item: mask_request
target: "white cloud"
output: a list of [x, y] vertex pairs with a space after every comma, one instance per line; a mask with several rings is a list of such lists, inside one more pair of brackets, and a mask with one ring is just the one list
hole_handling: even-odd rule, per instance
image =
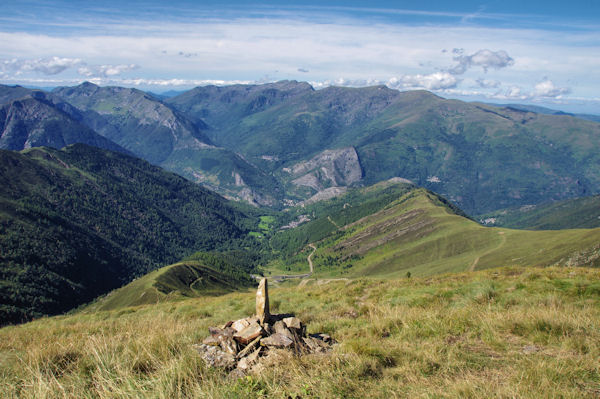
[[56, 75], [70, 68], [81, 64], [83, 62], [78, 58], [63, 58], [54, 56], [49, 58], [27, 59], [16, 59], [4, 60], [0, 62], [0, 68], [4, 73], [8, 72], [12, 72], [18, 75], [28, 72], [38, 72], [47, 75]]
[[497, 88], [501, 86], [501, 82], [497, 80], [489, 80], [481, 78], [480, 78], [476, 80], [476, 82], [480, 88]]
[[519, 87], [511, 87], [505, 92], [503, 97], [500, 93], [496, 98], [516, 99], [525, 100], [531, 97], [530, 96], [530, 95], [523, 92], [523, 90]]
[[560, 98], [562, 95], [567, 94], [571, 91], [569, 88], [563, 87], [556, 87], [552, 81], [547, 78], [535, 85], [534, 95], [541, 97]]
[[391, 78], [387, 83], [390, 88], [405, 89], [425, 89], [434, 91], [452, 88], [456, 87], [460, 80], [454, 76], [446, 72], [437, 72], [431, 74], [423, 75], [419, 74], [413, 75], [403, 75], [405, 76]]
[[381, 85], [385, 85], [392, 89], [405, 90], [423, 89], [437, 91], [453, 88], [461, 81], [454, 76], [445, 72], [437, 72], [426, 75], [402, 75], [390, 78], [386, 80], [372, 79], [356, 79], [340, 78], [333, 80], [311, 81], [311, 85], [317, 89], [332, 86], [361, 87]]
[[135, 64], [129, 64], [127, 65], [101, 65], [91, 66], [85, 65], [79, 68], [78, 69], [78, 73], [83, 76], [90, 77], [113, 77], [121, 74], [121, 73], [139, 68], [139, 66]]
[[514, 59], [509, 56], [505, 50], [493, 51], [486, 49], [482, 49], [470, 55], [463, 55], [464, 49], [454, 49], [453, 53], [458, 55], [453, 58], [458, 64], [448, 71], [454, 74], [463, 74], [472, 66], [481, 66], [486, 73], [489, 68], [498, 69], [504, 68], [514, 64]]

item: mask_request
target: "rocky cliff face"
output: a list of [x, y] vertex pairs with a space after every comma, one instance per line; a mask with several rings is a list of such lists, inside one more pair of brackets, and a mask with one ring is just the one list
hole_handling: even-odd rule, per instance
[[290, 168], [286, 168], [284, 171], [290, 174], [293, 179], [292, 184], [299, 186], [309, 187], [319, 193], [328, 187], [347, 186], [362, 179], [362, 170], [358, 155], [353, 147], [341, 148], [343, 149], [327, 150], [323, 151], [307, 161], [298, 163]]

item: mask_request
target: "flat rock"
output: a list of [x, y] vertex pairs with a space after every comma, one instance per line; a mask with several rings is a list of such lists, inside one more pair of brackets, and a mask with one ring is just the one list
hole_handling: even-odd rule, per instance
[[284, 335], [291, 339], [295, 338], [294, 337], [293, 334], [287, 327], [283, 321], [276, 321], [274, 325], [274, 332], [278, 334]]
[[221, 350], [220, 347], [202, 344], [198, 345], [193, 345], [193, 348], [197, 351], [208, 366], [215, 368], [233, 369], [237, 364], [234, 356]]
[[233, 335], [234, 339], [242, 344], [247, 344], [252, 341], [258, 337], [265, 335], [264, 329], [257, 323], [253, 323], [248, 326], [239, 332]]
[[262, 346], [272, 347], [279, 348], [287, 348], [293, 345], [294, 340], [282, 334], [276, 333], [268, 337], [261, 339], [260, 344]]
[[237, 332], [241, 331], [245, 328], [249, 326], [251, 323], [251, 322], [248, 317], [244, 319], [242, 319], [235, 321], [231, 324], [231, 328], [232, 328]]
[[298, 331], [302, 330], [302, 325], [301, 320], [295, 317], [288, 317], [283, 319], [283, 321], [288, 328], [297, 330]]

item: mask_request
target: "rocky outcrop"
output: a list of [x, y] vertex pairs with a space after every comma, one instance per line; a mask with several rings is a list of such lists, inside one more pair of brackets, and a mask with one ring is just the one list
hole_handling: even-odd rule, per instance
[[306, 334], [306, 324], [292, 314], [269, 314], [269, 308], [267, 280], [263, 278], [260, 283], [256, 298], [256, 305], [257, 315], [229, 322], [220, 328], [214, 327], [209, 328], [209, 335], [201, 344], [193, 345], [208, 366], [230, 371], [232, 376], [241, 376], [261, 368], [261, 359], [268, 356], [272, 351], [281, 350], [289, 350], [298, 355], [313, 353], [323, 353], [330, 350], [335, 342], [328, 334]]
[[363, 175], [361, 165], [356, 151], [353, 146], [345, 148], [332, 150], [325, 150], [307, 161], [298, 163], [291, 168], [284, 169], [293, 176], [292, 183], [297, 186], [302, 186], [309, 187], [319, 192], [328, 187], [337, 186], [347, 186], [362, 179]]
[[302, 202], [302, 204], [307, 205], [320, 201], [324, 201], [344, 194], [348, 191], [347, 187], [330, 187], [323, 190], [314, 195], [305, 201]]

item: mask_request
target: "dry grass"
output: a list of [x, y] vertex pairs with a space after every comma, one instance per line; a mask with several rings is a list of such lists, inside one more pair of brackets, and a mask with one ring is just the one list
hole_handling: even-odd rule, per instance
[[324, 285], [290, 286], [270, 290], [280, 312], [294, 312], [309, 323], [309, 332], [323, 331], [332, 334], [340, 343], [330, 355], [312, 355], [298, 358], [283, 352], [260, 374], [237, 380], [230, 380], [224, 372], [207, 369], [191, 347], [207, 334], [207, 327], [251, 313], [253, 309], [253, 293], [247, 293], [110, 311], [55, 317], [0, 330], [0, 386], [2, 397], [45, 398], [193, 398], [272, 397], [276, 398], [453, 397], [532, 397], [598, 398], [600, 393], [600, 272], [594, 269], [556, 268], [542, 269], [505, 268], [480, 272], [388, 281], [364, 279], [333, 282]]

